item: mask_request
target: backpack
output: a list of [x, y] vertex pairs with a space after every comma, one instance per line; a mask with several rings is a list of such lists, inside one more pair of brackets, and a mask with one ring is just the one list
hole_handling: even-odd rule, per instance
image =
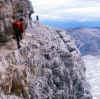
[[13, 23], [13, 28], [15, 31], [19, 31], [23, 33], [23, 29], [24, 25], [23, 27], [23, 22], [17, 21]]

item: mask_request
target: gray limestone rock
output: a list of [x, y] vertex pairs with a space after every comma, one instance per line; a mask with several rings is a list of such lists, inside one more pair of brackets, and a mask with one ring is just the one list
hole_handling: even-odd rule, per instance
[[26, 37], [29, 39], [24, 39], [23, 42], [24, 42], [24, 46], [19, 50], [18, 50], [13, 51], [7, 55], [0, 57], [0, 99], [92, 99], [92, 96], [90, 91], [90, 87], [88, 83], [85, 75], [86, 69], [82, 60], [80, 56], [80, 52], [79, 52], [70, 36], [66, 33], [66, 31], [57, 29], [44, 26], [44, 25], [33, 23], [33, 28], [28, 27], [26, 31]]

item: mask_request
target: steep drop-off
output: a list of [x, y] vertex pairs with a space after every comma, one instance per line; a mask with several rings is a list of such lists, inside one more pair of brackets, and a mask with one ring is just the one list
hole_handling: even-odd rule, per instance
[[[22, 47], [20, 50], [16, 49], [15, 50], [7, 51], [10, 49], [5, 49], [3, 53], [0, 52], [3, 56], [0, 55], [0, 99], [92, 99], [91, 93], [89, 88], [90, 88], [87, 82], [85, 74], [86, 70], [86, 69], [82, 60], [80, 56], [79, 50], [76, 47], [73, 41], [69, 35], [64, 30], [47, 27], [43, 25], [36, 23], [32, 23], [32, 28], [28, 23], [28, 26], [25, 32], [26, 34], [25, 39], [24, 37]], [[2, 31], [1, 34], [5, 33], [6, 32]], [[21, 0], [24, 1], [28, 1], [26, 0]], [[15, 0], [18, 1], [19, 3], [19, 0]], [[7, 54], [4, 53], [8, 52], [7, 53]], [[11, 1], [13, 0], [8, 0]]]

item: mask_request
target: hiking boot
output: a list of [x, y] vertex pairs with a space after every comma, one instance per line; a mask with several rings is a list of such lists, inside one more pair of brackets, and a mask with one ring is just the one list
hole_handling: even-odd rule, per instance
[[22, 47], [19, 45], [18, 48], [19, 49]]

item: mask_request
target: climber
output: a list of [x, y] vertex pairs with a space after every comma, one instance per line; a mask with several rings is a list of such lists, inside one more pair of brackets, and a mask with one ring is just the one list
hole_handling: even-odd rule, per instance
[[22, 48], [21, 47], [20, 42], [22, 39], [24, 35], [24, 27], [23, 18], [21, 18], [17, 21], [15, 21], [15, 18], [13, 23], [12, 26], [13, 24], [13, 29], [14, 29], [17, 42], [18, 49]]
[[29, 14], [29, 23], [32, 28], [32, 15], [34, 12], [32, 9]]
[[36, 15], [36, 20], [38, 24], [39, 22], [39, 17], [40, 16]]
[[31, 15], [35, 12], [31, 11], [30, 10], [29, 16], [29, 20], [33, 20], [32, 19]]

